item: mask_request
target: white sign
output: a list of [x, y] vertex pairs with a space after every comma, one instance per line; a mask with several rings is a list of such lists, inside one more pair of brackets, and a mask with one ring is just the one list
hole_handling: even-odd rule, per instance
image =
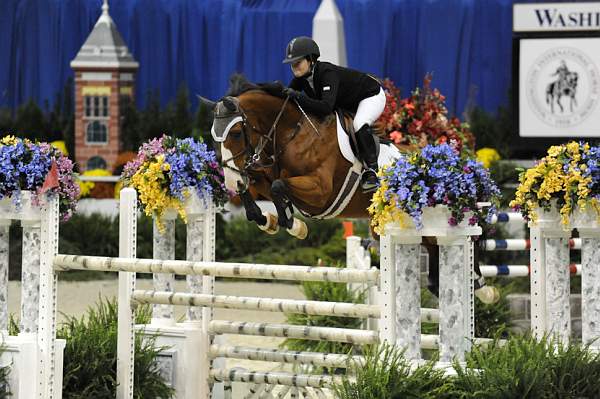
[[520, 136], [527, 137], [600, 137], [600, 52], [600, 38], [570, 38], [560, 39], [556, 38], [542, 39], [520, 39], [519, 78], [519, 126]]
[[513, 32], [519, 32], [552, 31], [565, 31], [600, 30], [600, 2], [582, 2], [578, 3], [548, 3], [526, 4], [513, 4]]

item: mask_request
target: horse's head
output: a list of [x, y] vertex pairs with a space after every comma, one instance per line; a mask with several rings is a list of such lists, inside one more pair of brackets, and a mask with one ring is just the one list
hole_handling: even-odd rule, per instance
[[578, 73], [576, 72], [571, 72], [567, 74], [567, 83], [570, 88], [574, 89], [577, 87], [578, 77]]
[[[220, 143], [222, 162], [225, 169], [226, 184], [229, 189], [240, 190], [240, 182], [244, 188], [249, 184], [248, 178], [271, 172], [270, 168], [275, 161], [273, 157], [273, 143], [275, 131], [274, 126], [285, 117], [277, 118], [278, 114], [284, 114], [284, 102], [279, 98], [270, 95], [254, 86], [238, 96], [232, 95], [227, 95], [218, 102], [206, 104], [211, 106], [214, 116], [211, 134], [216, 143]], [[282, 121], [280, 127], [286, 123]]]

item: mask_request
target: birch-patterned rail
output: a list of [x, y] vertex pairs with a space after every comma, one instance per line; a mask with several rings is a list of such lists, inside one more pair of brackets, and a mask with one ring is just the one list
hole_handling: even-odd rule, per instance
[[379, 271], [375, 267], [368, 270], [355, 270], [332, 267], [256, 264], [221, 262], [197, 262], [177, 260], [164, 260], [102, 257], [58, 254], [54, 258], [53, 264], [55, 271], [80, 270], [118, 272], [157, 273], [164, 273], [182, 275], [199, 275], [219, 277], [303, 281], [321, 281], [345, 283], [365, 283], [376, 284], [379, 277]]
[[285, 324], [244, 322], [232, 321], [214, 320], [209, 323], [209, 332], [216, 334], [232, 334], [292, 338], [338, 342], [342, 342], [360, 345], [375, 344], [379, 342], [379, 336], [378, 332], [366, 330], [359, 330], [339, 328], [306, 326]]
[[365, 360], [363, 356], [357, 356], [327, 353], [296, 351], [292, 351], [277, 349], [221, 345], [212, 344], [209, 353], [211, 358], [221, 357], [233, 359], [275, 362], [293, 364], [299, 364], [323, 367], [328, 367], [345, 368], [351, 365], [363, 365]]
[[167, 291], [135, 290], [132, 296], [132, 301], [143, 304], [161, 304], [191, 306], [199, 306], [230, 309], [265, 311], [278, 312], [297, 313], [309, 315], [334, 316], [360, 318], [380, 318], [379, 306], [338, 302], [330, 302], [303, 300], [281, 299], [258, 297], [249, 297], [218, 295], [179, 293]]
[[283, 372], [264, 372], [248, 371], [237, 369], [211, 369], [210, 376], [213, 380], [222, 382], [226, 381], [267, 384], [284, 385], [300, 387], [329, 388], [334, 384], [338, 384], [342, 382], [342, 377], [338, 376], [319, 375], [307, 374], [298, 374]]

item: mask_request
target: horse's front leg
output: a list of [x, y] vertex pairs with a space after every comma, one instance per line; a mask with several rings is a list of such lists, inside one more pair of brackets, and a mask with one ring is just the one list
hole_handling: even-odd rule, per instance
[[288, 189], [285, 183], [282, 179], [276, 179], [271, 186], [271, 194], [273, 202], [277, 210], [278, 224], [287, 230], [289, 234], [297, 238], [302, 239], [306, 238], [308, 231], [306, 224], [299, 219], [293, 216], [293, 206], [289, 196]]
[[564, 112], [564, 108], [561, 103], [561, 96], [559, 95], [558, 97], [557, 95], [556, 102], [560, 109], [561, 114], [562, 113]]
[[264, 214], [253, 198], [248, 189], [238, 192], [246, 213], [247, 220], [256, 222], [259, 228], [269, 234], [277, 234], [279, 227], [277, 223], [277, 216], [265, 211]]

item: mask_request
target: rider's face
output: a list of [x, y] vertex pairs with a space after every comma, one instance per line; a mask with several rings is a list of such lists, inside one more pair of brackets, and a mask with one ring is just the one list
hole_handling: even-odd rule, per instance
[[291, 64], [291, 70], [295, 77], [301, 77], [305, 75], [305, 74], [309, 72], [310, 65], [307, 59], [305, 58], [302, 59]]

